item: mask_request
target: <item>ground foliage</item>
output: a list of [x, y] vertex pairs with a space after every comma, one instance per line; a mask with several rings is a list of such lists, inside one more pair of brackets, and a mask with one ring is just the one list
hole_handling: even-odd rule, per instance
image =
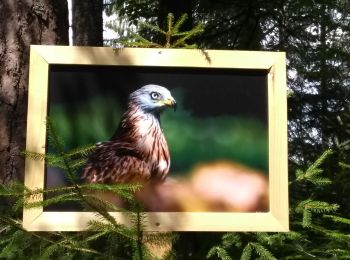
[[317, 190], [322, 189], [332, 190], [332, 180], [324, 176], [324, 166], [326, 162], [334, 159], [334, 153], [330, 150], [326, 150], [314, 163], [304, 170], [298, 169], [289, 185], [291, 193], [307, 187], [308, 195], [295, 200], [291, 194], [290, 209], [290, 232], [286, 233], [228, 233], [222, 236], [221, 243], [211, 248], [208, 253], [207, 258], [214, 259], [294, 259], [348, 259], [350, 256], [350, 251], [348, 247], [350, 236], [348, 235], [350, 219], [345, 217], [340, 208], [340, 204], [329, 202], [329, 200], [322, 200], [322, 194]]

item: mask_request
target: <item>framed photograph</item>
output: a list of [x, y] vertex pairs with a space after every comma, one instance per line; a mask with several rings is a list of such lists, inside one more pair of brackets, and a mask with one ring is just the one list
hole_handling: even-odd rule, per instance
[[[44, 153], [50, 150], [45, 122], [48, 115], [54, 123], [56, 131], [69, 149], [94, 144], [98, 145], [79, 172], [83, 181], [97, 183], [125, 183], [138, 179], [146, 185], [136, 195], [146, 212], [146, 231], [289, 231], [287, 148], [286, 60], [284, 52], [128, 48], [116, 49], [102, 47], [31, 46], [26, 151]], [[23, 209], [23, 228], [32, 231], [83, 231], [95, 217], [94, 212], [87, 212], [73, 204]], [[29, 189], [60, 187], [67, 185], [64, 175], [56, 168], [47, 166], [44, 161], [26, 158], [25, 184]], [[129, 224], [127, 214], [120, 212], [110, 212], [120, 224]], [[45, 197], [36, 197], [41, 202]]]

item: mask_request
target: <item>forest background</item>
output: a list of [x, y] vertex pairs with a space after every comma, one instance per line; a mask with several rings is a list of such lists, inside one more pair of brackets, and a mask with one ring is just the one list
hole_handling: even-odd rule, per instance
[[[169, 256], [178, 259], [250, 259], [350, 259], [349, 215], [350, 209], [349, 191], [350, 187], [350, 137], [350, 69], [350, 3], [345, 0], [277, 0], [269, 1], [251, 0], [247, 1], [229, 0], [212, 1], [208, 0], [146, 1], [124, 0], [118, 1], [84, 0], [73, 0], [72, 28], [73, 32], [73, 45], [101, 46], [106, 45], [116, 46], [140, 39], [135, 33], [152, 42], [162, 44], [166, 43], [157, 31], [142, 24], [146, 23], [166, 29], [168, 13], [172, 13], [177, 21], [184, 13], [188, 16], [182, 27], [183, 31], [190, 30], [201, 23], [204, 31], [193, 36], [188, 43], [204, 49], [257, 50], [285, 51], [287, 55], [288, 99], [288, 124], [291, 233], [180, 233], [173, 244], [173, 250]], [[0, 175], [3, 196], [5, 188], [15, 181], [23, 181], [25, 140], [29, 58], [29, 44], [48, 44], [69, 45], [69, 22], [67, 1], [61, 0], [3, 0], [0, 4], [0, 66]], [[133, 246], [129, 243], [117, 240], [111, 235], [85, 241], [84, 250], [76, 243], [81, 234], [39, 234], [26, 232], [19, 228], [20, 214], [12, 211], [5, 201], [1, 204], [0, 241], [1, 249], [0, 258], [12, 259], [27, 256], [35, 257], [96, 258], [101, 254], [113, 259], [132, 257], [124, 249]], [[116, 20], [105, 25], [118, 33], [119, 39], [103, 39], [103, 12], [107, 15], [117, 15]], [[133, 258], [143, 258], [140, 253]]]

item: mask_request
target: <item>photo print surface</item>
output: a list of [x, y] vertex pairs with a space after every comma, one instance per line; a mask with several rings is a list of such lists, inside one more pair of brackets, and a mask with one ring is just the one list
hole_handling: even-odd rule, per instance
[[[159, 114], [160, 125], [169, 150], [170, 169], [160, 178], [149, 174], [136, 180], [143, 183], [143, 188], [135, 195], [147, 212], [265, 212], [269, 211], [268, 110], [268, 70], [256, 70], [160, 67], [128, 66], [115, 66], [49, 65], [49, 82], [48, 113], [55, 126], [57, 132], [64, 141], [68, 149], [111, 140], [118, 140], [118, 128], [123, 114], [127, 111], [131, 93], [147, 85], [156, 85], [164, 87], [176, 102], [177, 109], [169, 105], [164, 107]], [[67, 185], [67, 181], [58, 169], [50, 167], [46, 169], [45, 180], [45, 187], [54, 187]], [[104, 169], [105, 164], [98, 161], [97, 157], [93, 160], [96, 164], [94, 174], [105, 170], [106, 183], [133, 181], [133, 178], [113, 178], [113, 171], [111, 167]], [[60, 211], [82, 210], [73, 205], [56, 205], [48, 207], [45, 211]], [[121, 151], [115, 148], [114, 156], [139, 156], [129, 149]], [[107, 198], [122, 206], [124, 202], [117, 198]], [[90, 177], [89, 181], [104, 182]], [[83, 176], [84, 166], [79, 172]]]

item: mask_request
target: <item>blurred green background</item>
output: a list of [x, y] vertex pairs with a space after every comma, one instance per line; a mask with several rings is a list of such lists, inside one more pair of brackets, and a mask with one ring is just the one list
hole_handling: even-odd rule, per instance
[[[228, 160], [240, 163], [262, 171], [268, 173], [268, 143], [267, 126], [257, 118], [250, 116], [236, 116], [223, 112], [218, 115], [196, 115], [189, 109], [184, 108], [184, 97], [186, 97], [186, 89], [180, 88], [173, 88], [172, 93], [178, 103], [178, 108], [176, 112], [169, 110], [164, 111], [161, 116], [161, 124], [168, 142], [171, 155], [171, 176], [182, 174], [190, 171], [192, 167], [199, 163], [221, 160]], [[125, 102], [112, 95], [99, 94], [73, 102], [63, 102], [51, 103], [49, 114], [55, 125], [56, 130], [65, 142], [68, 149], [107, 140], [112, 136], [119, 123], [120, 118], [125, 108]]]

